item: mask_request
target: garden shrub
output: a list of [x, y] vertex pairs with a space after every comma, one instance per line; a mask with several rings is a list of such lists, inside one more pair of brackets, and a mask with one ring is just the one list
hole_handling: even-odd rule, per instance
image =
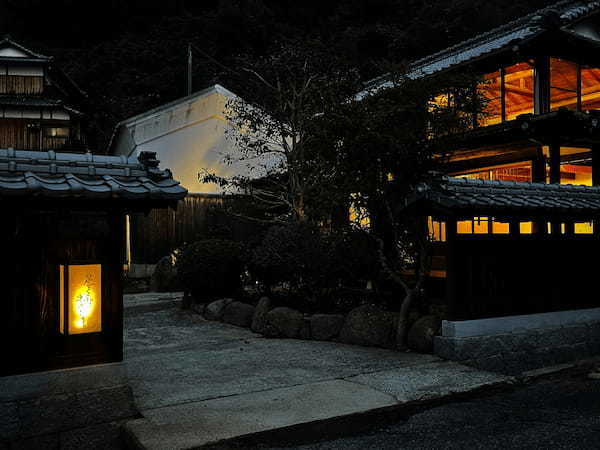
[[243, 255], [243, 249], [240, 244], [229, 240], [219, 239], [208, 239], [195, 242], [184, 247], [177, 258], [176, 265], [177, 274], [181, 284], [185, 291], [190, 292], [195, 299], [208, 300], [212, 298], [232, 295], [242, 287]]
[[379, 265], [377, 247], [375, 240], [366, 232], [359, 230], [342, 230], [330, 234], [327, 238], [331, 247], [331, 256], [333, 259], [329, 264], [333, 269], [331, 274], [337, 281], [337, 285], [348, 288], [365, 289], [368, 281], [372, 281], [377, 278], [379, 271]]
[[286, 225], [270, 227], [260, 245], [253, 249], [250, 261], [250, 269], [255, 279], [269, 290], [276, 286], [285, 286], [290, 290], [313, 299], [318, 296], [318, 291], [332, 282], [330, 275], [331, 253], [331, 248], [323, 238], [317, 227], [306, 223], [291, 223]]

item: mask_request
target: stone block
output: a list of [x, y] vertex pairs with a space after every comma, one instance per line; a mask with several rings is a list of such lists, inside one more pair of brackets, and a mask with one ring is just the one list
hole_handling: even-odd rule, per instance
[[264, 333], [267, 325], [267, 314], [272, 308], [272, 304], [271, 300], [267, 297], [262, 297], [259, 301], [255, 309], [251, 325], [251, 330], [256, 333]]
[[363, 305], [354, 309], [347, 315], [339, 336], [339, 340], [343, 343], [370, 346], [375, 346], [387, 348], [394, 348], [395, 342], [397, 315], [393, 313], [382, 310], [372, 305]]
[[267, 326], [265, 329], [265, 334], [272, 337], [300, 338], [301, 336], [304, 325], [304, 318], [302, 313], [287, 307], [277, 307], [267, 313]]
[[432, 315], [428, 315], [420, 318], [416, 321], [410, 329], [407, 338], [407, 345], [411, 349], [421, 353], [433, 353], [433, 337], [438, 334], [441, 326], [441, 321], [439, 317]]
[[344, 323], [345, 317], [339, 314], [316, 314], [310, 317], [310, 326], [312, 339], [326, 341], [337, 337]]
[[255, 310], [255, 307], [251, 305], [236, 301], [230, 303], [225, 307], [222, 320], [227, 323], [241, 327], [245, 327], [247, 328], [251, 326]]
[[204, 315], [206, 319], [214, 321], [218, 321], [222, 320], [225, 310], [226, 306], [233, 302], [233, 299], [227, 298], [223, 298], [225, 299], [220, 299], [210, 303], [205, 307]]

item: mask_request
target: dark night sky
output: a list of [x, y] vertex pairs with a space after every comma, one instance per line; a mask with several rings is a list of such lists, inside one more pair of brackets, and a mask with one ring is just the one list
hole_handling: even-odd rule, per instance
[[[301, 2], [290, 0], [222, 0], [202, 1], [180, 0], [0, 0], [0, 22], [2, 31], [35, 50], [55, 56], [60, 65], [90, 96], [95, 111], [92, 120], [98, 139], [98, 150], [103, 149], [114, 124], [120, 120], [185, 94], [185, 53], [187, 41], [223, 62], [238, 54], [265, 54], [279, 40], [315, 37], [325, 41], [354, 60], [366, 78], [378, 75], [378, 70], [374, 60], [386, 59], [398, 61], [414, 59], [551, 3], [540, 0], [524, 0], [520, 2], [469, 0], [343, 0], [339, 1], [305, 0]], [[213, 63], [196, 57], [194, 84], [197, 90], [215, 82]]]

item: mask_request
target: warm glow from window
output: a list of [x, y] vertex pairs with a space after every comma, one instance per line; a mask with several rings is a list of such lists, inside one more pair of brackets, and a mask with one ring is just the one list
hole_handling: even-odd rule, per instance
[[492, 223], [492, 230], [493, 234], [509, 234], [510, 230], [510, 224], [507, 222], [499, 222], [494, 220]]
[[533, 223], [531, 222], [520, 222], [519, 227], [520, 234], [532, 234], [533, 230]]
[[472, 220], [466, 220], [464, 221], [457, 221], [457, 234], [472, 234], [473, 232], [473, 226]]
[[486, 217], [475, 217], [473, 223], [473, 230], [474, 234], [486, 234], [489, 232], [488, 223], [488, 218]]
[[479, 121], [479, 126], [486, 126], [500, 123], [502, 120], [501, 85], [501, 78], [500, 71], [499, 71], [484, 75], [484, 82], [477, 87], [480, 95], [484, 100], [485, 104], [482, 117]]
[[475, 172], [464, 174], [456, 174], [452, 176], [463, 178], [489, 180], [515, 181], [520, 182], [531, 182], [531, 162], [526, 162], [524, 163], [514, 164], [482, 168]]
[[600, 68], [589, 67], [583, 66], [581, 69], [581, 97], [582, 110], [584, 111], [600, 109]]
[[592, 186], [592, 170], [591, 166], [582, 165], [562, 164], [560, 170], [560, 178], [561, 184], [565, 184], [582, 185]]
[[513, 65], [505, 68], [505, 88], [506, 120], [514, 120], [518, 115], [532, 113], [534, 112], [534, 74], [532, 66], [526, 62]]
[[574, 223], [574, 233], [577, 234], [593, 234], [593, 222], [584, 222], [580, 223]]
[[[68, 334], [76, 334], [97, 332], [101, 331], [101, 264], [89, 264], [85, 265], [76, 265], [60, 266], [60, 332], [65, 334], [65, 321], [68, 321]], [[64, 272], [67, 267], [67, 273]]]
[[577, 109], [577, 64], [569, 61], [557, 58], [550, 58], [550, 86], [551, 110], [555, 110], [562, 106], [573, 110]]
[[428, 230], [431, 240], [438, 242], [446, 242], [446, 222], [434, 221], [430, 215], [428, 218]]

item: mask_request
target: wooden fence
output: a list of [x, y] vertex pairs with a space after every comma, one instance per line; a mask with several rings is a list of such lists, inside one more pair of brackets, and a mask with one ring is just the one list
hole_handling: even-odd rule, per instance
[[160, 209], [152, 210], [148, 215], [138, 214], [130, 216], [130, 238], [131, 264], [155, 264], [163, 257], [187, 243], [209, 238], [226, 238], [241, 241], [247, 241], [260, 236], [260, 226], [231, 216], [227, 212], [232, 202], [239, 201], [213, 194], [189, 194], [185, 199], [179, 202], [176, 210], [170, 209]]

